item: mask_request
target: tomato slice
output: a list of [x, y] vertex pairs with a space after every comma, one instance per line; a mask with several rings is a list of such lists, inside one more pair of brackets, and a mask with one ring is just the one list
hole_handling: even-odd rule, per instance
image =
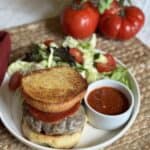
[[54, 40], [48, 39], [43, 42], [47, 47], [49, 47], [50, 43], [54, 42], [52, 41]]
[[107, 63], [96, 63], [96, 67], [99, 72], [108, 72], [113, 71], [116, 67], [116, 62], [112, 55], [110, 54], [105, 54], [105, 56], [107, 59]]
[[82, 64], [83, 62], [83, 56], [82, 52], [81, 52], [76, 48], [71, 48], [70, 47], [69, 52], [72, 57], [74, 57], [74, 58], [78, 63]]
[[19, 72], [15, 72], [11, 77], [9, 81], [9, 84], [8, 85], [10, 90], [13, 91], [14, 91], [20, 86], [22, 77], [23, 75]]
[[72, 108], [66, 111], [58, 113], [52, 113], [48, 112], [50, 113], [40, 111], [35, 108], [34, 108], [28, 104], [27, 103], [29, 113], [31, 113], [31, 115], [34, 115], [32, 116], [39, 120], [41, 120], [45, 122], [55, 122], [63, 119], [68, 116], [72, 115], [74, 113], [79, 109], [80, 103], [79, 101], [79, 103], [75, 104]]

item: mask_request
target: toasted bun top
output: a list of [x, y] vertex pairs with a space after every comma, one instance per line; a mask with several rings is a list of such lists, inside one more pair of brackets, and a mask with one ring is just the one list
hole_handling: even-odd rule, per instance
[[21, 83], [22, 92], [26, 97], [35, 101], [37, 101], [45, 103], [53, 103], [51, 104], [57, 103], [61, 103], [67, 101], [69, 101], [75, 97], [82, 92], [86, 90], [87, 86], [87, 83], [85, 79], [83, 79], [81, 75], [76, 71], [73, 68], [64, 66], [63, 67], [58, 66], [60, 67], [53, 67], [49, 69], [44, 69], [32, 72], [23, 77]]

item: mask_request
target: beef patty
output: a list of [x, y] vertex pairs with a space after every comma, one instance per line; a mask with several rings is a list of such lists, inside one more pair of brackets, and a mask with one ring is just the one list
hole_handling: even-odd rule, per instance
[[28, 112], [27, 105], [23, 105], [23, 116], [28, 125], [30, 126], [32, 130], [36, 132], [41, 133], [48, 135], [56, 135], [67, 134], [71, 134], [81, 130], [84, 126], [85, 120], [85, 113], [83, 108], [81, 105], [80, 107], [73, 115], [66, 117], [63, 119], [59, 121], [53, 123], [41, 121], [42, 120], [38, 120], [35, 118]]

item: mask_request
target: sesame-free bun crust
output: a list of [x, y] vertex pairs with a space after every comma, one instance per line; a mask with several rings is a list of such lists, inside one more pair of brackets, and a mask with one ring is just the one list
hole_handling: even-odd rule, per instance
[[30, 129], [30, 128], [25, 121], [24, 119], [22, 122], [22, 131], [25, 137], [31, 141], [38, 144], [43, 145], [50, 146], [56, 148], [62, 148], [60, 149], [70, 148], [74, 147], [78, 142], [80, 139], [81, 133], [82, 131], [72, 134], [68, 135], [62, 135], [52, 136], [46, 135], [39, 133], [37, 133]]
[[58, 103], [63, 102], [69, 100], [73, 98], [83, 91], [87, 88], [87, 84], [86, 82], [79, 73], [72, 68], [70, 67], [64, 67], [60, 66], [62, 67], [53, 67], [49, 69], [35, 71], [23, 77], [22, 82], [22, 91], [31, 98], [37, 101], [39, 101], [45, 103]]
[[69, 110], [71, 108], [77, 103], [83, 99], [85, 92], [84, 90], [83, 92], [82, 92], [72, 99], [70, 100], [55, 104], [55, 103], [53, 104], [52, 102], [51, 104], [45, 103], [39, 102], [41, 101], [36, 101], [32, 99], [28, 98], [25, 95], [24, 98], [25, 102], [35, 108], [43, 112], [48, 112], [57, 113]]
[[59, 112], [67, 110], [73, 106], [76, 103], [82, 100], [84, 96], [85, 92], [87, 88], [87, 83], [85, 79], [83, 79], [81, 75], [71, 67], [64, 67], [60, 66], [62, 67], [53, 67], [49, 69], [40, 70], [32, 72], [28, 74], [22, 78], [21, 86], [22, 94], [26, 102], [32, 106], [42, 111], [47, 112]]

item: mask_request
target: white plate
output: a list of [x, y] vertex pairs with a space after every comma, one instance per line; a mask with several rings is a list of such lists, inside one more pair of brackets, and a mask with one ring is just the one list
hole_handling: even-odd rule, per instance
[[[74, 149], [83, 150], [92, 150], [90, 149], [95, 150], [106, 147], [114, 142], [124, 135], [126, 132], [131, 126], [135, 120], [136, 117], [139, 111], [140, 105], [140, 94], [139, 87], [134, 76], [129, 72], [129, 76], [132, 88], [132, 93], [133, 91], [135, 103], [133, 112], [131, 117], [127, 124], [123, 127], [119, 129], [112, 131], [107, 131], [99, 130], [94, 128], [88, 124], [87, 123], [84, 129], [80, 140], [78, 144]], [[6, 75], [5, 79], [2, 86], [1, 85], [0, 94], [0, 116], [3, 123], [8, 130], [18, 139], [25, 144], [31, 147], [36, 148], [42, 150], [53, 150], [55, 149], [43, 146], [39, 145], [31, 142], [25, 138], [22, 134], [20, 126], [21, 125], [22, 111], [22, 107], [20, 99], [13, 93], [11, 93], [8, 89], [8, 81], [9, 77]], [[124, 66], [119, 60], [118, 63]]]

